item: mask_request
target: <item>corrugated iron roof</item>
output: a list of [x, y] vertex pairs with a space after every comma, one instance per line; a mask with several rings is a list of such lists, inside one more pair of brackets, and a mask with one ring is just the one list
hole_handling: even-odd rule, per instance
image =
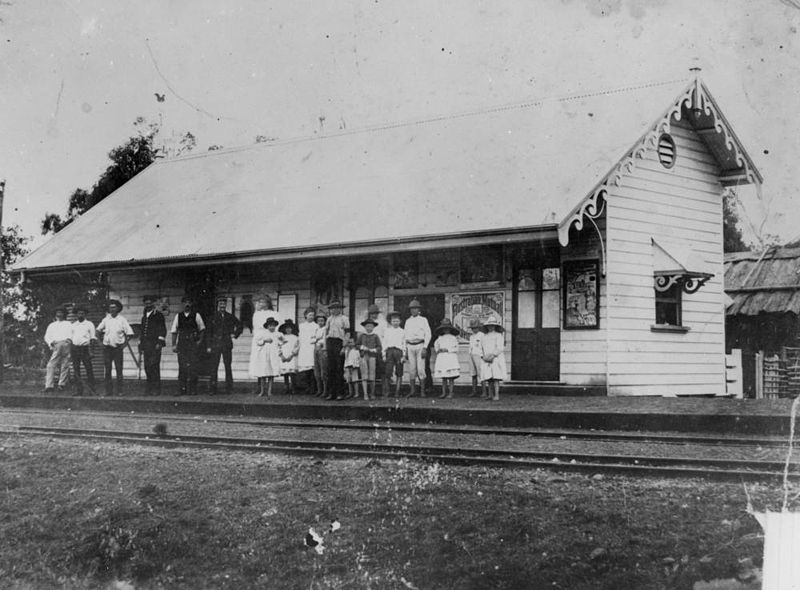
[[306, 247], [334, 246], [391, 239], [404, 240], [444, 234], [528, 227], [554, 228], [594, 188], [687, 86], [683, 80], [499, 108], [415, 122], [197, 154], [153, 164], [17, 264], [17, 270], [180, 259]]
[[756, 315], [760, 313], [780, 313], [791, 312], [800, 315], [800, 248], [772, 248], [765, 253], [751, 252], [729, 253], [725, 255], [725, 291], [733, 301], [727, 308], [726, 315]]

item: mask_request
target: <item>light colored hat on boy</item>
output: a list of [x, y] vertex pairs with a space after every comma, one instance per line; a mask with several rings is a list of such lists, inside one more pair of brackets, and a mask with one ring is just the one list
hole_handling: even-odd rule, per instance
[[408, 306], [409, 309], [418, 308], [416, 309], [421, 309], [422, 307], [418, 299], [412, 299]]
[[330, 309], [337, 308], [341, 308], [343, 307], [342, 303], [338, 299], [334, 299], [329, 303], [328, 308]]
[[396, 310], [392, 310], [387, 313], [386, 317], [387, 321], [391, 321], [392, 318], [395, 317], [402, 319], [402, 314]]
[[503, 327], [499, 320], [496, 316], [490, 316], [483, 325], [484, 329], [489, 326], [495, 327], [498, 332], [503, 332]]

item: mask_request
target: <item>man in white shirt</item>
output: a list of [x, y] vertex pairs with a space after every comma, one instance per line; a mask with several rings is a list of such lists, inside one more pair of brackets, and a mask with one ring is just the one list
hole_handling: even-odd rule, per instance
[[102, 334], [105, 374], [105, 395], [113, 395], [112, 382], [112, 365], [116, 370], [118, 395], [122, 395], [123, 371], [123, 355], [125, 346], [134, 333], [128, 322], [120, 313], [123, 307], [120, 301], [113, 299], [108, 303], [108, 315], [101, 321], [96, 330]]
[[85, 367], [88, 384], [91, 394], [95, 394], [95, 382], [90, 352], [90, 344], [96, 341], [96, 335], [94, 325], [86, 319], [87, 309], [81, 305], [75, 308], [76, 321], [71, 324], [71, 352], [73, 371], [76, 387], [76, 395], [83, 395], [83, 385], [81, 379], [81, 363]]
[[45, 393], [54, 391], [56, 374], [58, 373], [58, 390], [64, 392], [69, 376], [71, 323], [65, 320], [66, 311], [60, 308], [55, 311], [55, 320], [48, 325], [44, 338], [45, 342], [51, 351], [51, 356], [47, 364], [45, 389]]
[[200, 314], [194, 311], [192, 298], [188, 296], [183, 296], [182, 301], [184, 308], [183, 312], [176, 314], [171, 329], [173, 350], [178, 355], [180, 395], [197, 395], [197, 388], [199, 371], [200, 347], [205, 329], [205, 325]]
[[420, 315], [421, 307], [420, 302], [414, 298], [409, 305], [410, 317], [406, 320], [404, 328], [406, 343], [406, 352], [409, 363], [409, 374], [410, 388], [408, 397], [414, 396], [416, 392], [415, 381], [418, 377], [420, 384], [420, 397], [426, 397], [425, 389], [426, 373], [425, 363], [426, 351], [431, 339], [431, 330], [427, 319]]

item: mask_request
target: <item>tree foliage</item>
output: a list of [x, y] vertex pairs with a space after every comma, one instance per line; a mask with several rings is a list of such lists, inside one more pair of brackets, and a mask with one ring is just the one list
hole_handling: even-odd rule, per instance
[[[4, 271], [0, 279], [3, 296], [3, 306], [4, 330], [2, 336], [4, 340], [6, 355], [3, 362], [15, 365], [38, 365], [41, 361], [42, 352], [41, 339], [38, 335], [40, 329], [38, 319], [39, 304], [30, 289], [22, 284], [20, 275], [13, 275]], [[4, 229], [0, 238], [4, 268], [8, 268], [27, 253], [29, 238], [23, 235], [19, 225], [13, 225]]]
[[740, 222], [735, 192], [726, 191], [723, 197], [723, 248], [724, 252], [736, 252], [748, 250], [749, 246], [744, 240], [740, 227]]
[[99, 203], [159, 158], [164, 157], [174, 157], [192, 150], [196, 145], [196, 137], [189, 132], [165, 141], [161, 136], [161, 127], [159, 123], [149, 123], [142, 117], [138, 117], [134, 123], [135, 134], [127, 139], [123, 144], [114, 148], [107, 154], [111, 162], [90, 190], [76, 188], [69, 198], [65, 216], [50, 212], [46, 213], [41, 223], [42, 234], [55, 233], [61, 230], [78, 217]]

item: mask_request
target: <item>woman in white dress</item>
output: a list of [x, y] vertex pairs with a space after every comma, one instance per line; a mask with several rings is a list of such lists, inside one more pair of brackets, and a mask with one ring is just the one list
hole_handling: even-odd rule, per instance
[[252, 318], [253, 332], [249, 368], [250, 376], [258, 378], [258, 388], [254, 393], [260, 395], [264, 394], [265, 379], [270, 373], [268, 354], [267, 348], [263, 344], [267, 337], [266, 320], [273, 317], [280, 324], [280, 315], [272, 307], [272, 302], [269, 295], [262, 294], [257, 297], [255, 303], [255, 311]]
[[300, 323], [298, 327], [299, 349], [297, 357], [297, 367], [299, 387], [309, 393], [313, 390], [314, 351], [316, 340], [316, 332], [318, 327], [315, 319], [316, 311], [312, 306], [305, 310], [304, 315], [305, 321]]

